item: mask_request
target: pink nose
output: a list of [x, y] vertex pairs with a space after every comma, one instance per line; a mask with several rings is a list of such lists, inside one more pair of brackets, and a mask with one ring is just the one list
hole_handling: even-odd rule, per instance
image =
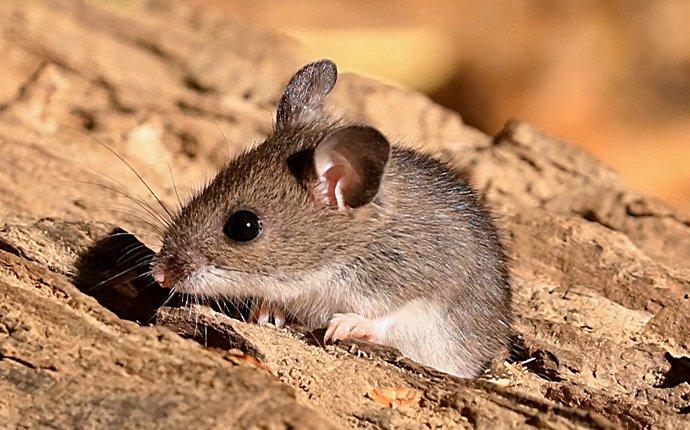
[[169, 288], [168, 281], [168, 280], [166, 276], [165, 271], [157, 267], [155, 267], [152, 271], [152, 275], [155, 281], [161, 286], [165, 288]]

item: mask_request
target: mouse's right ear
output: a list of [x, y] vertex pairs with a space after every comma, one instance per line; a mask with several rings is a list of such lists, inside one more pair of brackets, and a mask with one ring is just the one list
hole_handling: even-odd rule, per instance
[[291, 79], [285, 88], [277, 109], [276, 123], [279, 128], [291, 125], [305, 124], [321, 116], [324, 99], [334, 86], [337, 79], [337, 67], [331, 60], [323, 59], [306, 65], [299, 70]]
[[345, 126], [330, 132], [316, 147], [313, 154], [313, 164], [316, 175], [315, 194], [321, 201], [341, 211], [347, 211], [370, 203], [378, 193], [391, 152], [391, 148], [387, 139], [375, 128], [367, 126]]

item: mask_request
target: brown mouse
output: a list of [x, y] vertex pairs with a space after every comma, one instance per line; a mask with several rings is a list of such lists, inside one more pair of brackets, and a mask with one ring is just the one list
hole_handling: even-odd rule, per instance
[[163, 238], [163, 246], [152, 264], [152, 275], [162, 285], [185, 293], [220, 298], [255, 298], [254, 320], [263, 324], [271, 320], [278, 326], [291, 319], [316, 329], [327, 327], [326, 341], [360, 338], [398, 348], [407, 357], [446, 372], [463, 377], [476, 377], [507, 343], [511, 320], [511, 294], [506, 256], [492, 218], [462, 174], [442, 162], [416, 152], [391, 146], [386, 137], [373, 127], [332, 119], [323, 110], [323, 100], [336, 83], [337, 71], [334, 63], [324, 59], [305, 66], [290, 80], [279, 103], [274, 131], [264, 142], [233, 159], [177, 215]]

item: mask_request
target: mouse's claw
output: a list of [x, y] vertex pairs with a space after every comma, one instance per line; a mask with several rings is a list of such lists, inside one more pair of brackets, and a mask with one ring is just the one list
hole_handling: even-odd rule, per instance
[[348, 339], [348, 338], [361, 339], [369, 341], [375, 341], [377, 337], [377, 328], [375, 322], [357, 314], [352, 313], [342, 314], [338, 313], [333, 315], [325, 334], [324, 339], [325, 343]]
[[254, 299], [252, 302], [249, 321], [263, 326], [272, 325], [279, 328], [284, 326], [285, 322], [285, 312], [280, 306], [263, 299]]

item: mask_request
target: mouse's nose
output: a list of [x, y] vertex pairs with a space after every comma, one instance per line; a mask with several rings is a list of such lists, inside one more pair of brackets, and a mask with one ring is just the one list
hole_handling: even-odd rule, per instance
[[169, 278], [166, 274], [166, 272], [159, 264], [154, 264], [151, 269], [151, 274], [154, 279], [161, 287], [166, 288], [170, 287], [169, 283]]
[[157, 272], [153, 274], [153, 279], [163, 287], [167, 288], [168, 287], [167, 282], [166, 284], [167, 279], [164, 272]]

